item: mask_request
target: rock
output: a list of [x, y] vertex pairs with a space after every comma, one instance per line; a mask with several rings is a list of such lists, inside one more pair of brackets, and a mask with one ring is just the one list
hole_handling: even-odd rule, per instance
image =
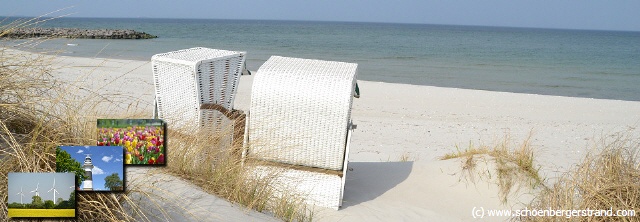
[[157, 36], [151, 35], [144, 32], [140, 32], [133, 30], [123, 30], [105, 29], [93, 30], [73, 28], [12, 28], [14, 29], [0, 30], [0, 38], [14, 38], [18, 39], [31, 38], [39, 38], [43, 37], [60, 38], [97, 39], [146, 39], [157, 38]]

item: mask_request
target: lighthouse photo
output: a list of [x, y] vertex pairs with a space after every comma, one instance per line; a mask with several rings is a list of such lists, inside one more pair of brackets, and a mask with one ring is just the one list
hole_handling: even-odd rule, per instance
[[123, 155], [124, 151], [122, 146], [60, 146], [56, 154], [56, 171], [61, 172], [73, 172], [76, 176], [76, 189], [80, 191], [124, 191], [124, 160]]
[[91, 157], [91, 154], [85, 154], [86, 156], [84, 163], [83, 168], [85, 172], [85, 180], [83, 184], [82, 190], [88, 191], [92, 191], [93, 189], [92, 174], [92, 170], [94, 167], [92, 163]]

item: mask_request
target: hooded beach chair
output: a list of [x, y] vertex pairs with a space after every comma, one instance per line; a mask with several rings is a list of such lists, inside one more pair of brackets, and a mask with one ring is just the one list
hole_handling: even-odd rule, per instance
[[247, 119], [243, 157], [257, 163], [253, 172], [258, 176], [263, 177], [269, 174], [273, 179], [272, 183], [280, 195], [293, 195], [305, 198], [308, 204], [337, 209], [341, 206], [344, 188], [352, 125], [351, 118], [351, 108], [356, 84], [357, 64], [349, 63], [273, 56], [261, 66], [255, 75], [252, 88], [250, 110]]
[[238, 52], [198, 47], [153, 55], [152, 63], [155, 91], [156, 109], [154, 113], [154, 118], [161, 118], [172, 127], [182, 128], [187, 127], [195, 127], [199, 130], [219, 131], [233, 125], [233, 120], [227, 118], [232, 111], [235, 94], [237, 90], [239, 79], [245, 65], [245, 52]]

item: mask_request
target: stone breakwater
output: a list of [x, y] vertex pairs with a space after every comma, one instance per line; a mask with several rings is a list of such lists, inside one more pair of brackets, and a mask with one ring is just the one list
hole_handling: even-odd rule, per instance
[[0, 37], [9, 38], [17, 38], [21, 39], [28, 38], [50, 37], [55, 38], [71, 38], [94, 39], [146, 39], [157, 38], [157, 36], [151, 35], [146, 33], [133, 30], [124, 30], [102, 29], [91, 30], [89, 29], [67, 28], [16, 28], [18, 29], [0, 30]]

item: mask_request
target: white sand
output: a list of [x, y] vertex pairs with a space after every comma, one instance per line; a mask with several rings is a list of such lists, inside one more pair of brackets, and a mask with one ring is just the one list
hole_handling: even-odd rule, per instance
[[[501, 204], [498, 197], [498, 188], [494, 181], [478, 180], [474, 184], [462, 175], [460, 160], [437, 160], [443, 155], [456, 151], [456, 145], [463, 149], [470, 144], [494, 144], [509, 133], [515, 142], [521, 142], [533, 131], [531, 143], [535, 151], [536, 163], [541, 167], [543, 176], [553, 179], [579, 161], [596, 141], [602, 137], [623, 131], [639, 136], [640, 102], [561, 97], [409, 85], [363, 81], [359, 81], [362, 97], [354, 100], [352, 117], [357, 127], [353, 135], [350, 153], [350, 162], [344, 197], [343, 207], [338, 211], [319, 209], [314, 218], [323, 221], [473, 221], [471, 213], [475, 206], [487, 209], [517, 209], [521, 206], [520, 201], [529, 201], [531, 197], [526, 189], [511, 197], [507, 205]], [[64, 79], [73, 79], [86, 74], [88, 78], [83, 84], [71, 87], [96, 89], [101, 87], [101, 95], [116, 94], [136, 95], [149, 103], [134, 104], [134, 109], [151, 115], [153, 96], [152, 73], [150, 62], [61, 57], [57, 57], [56, 65], [62, 67], [55, 74]], [[236, 109], [248, 110], [252, 76], [242, 76], [235, 104]], [[232, 218], [238, 218], [238, 211], [225, 211], [218, 207], [200, 203], [214, 215], [234, 214]], [[262, 220], [252, 215], [245, 214], [248, 221]], [[502, 221], [507, 218], [486, 218], [482, 221]], [[410, 161], [400, 162], [402, 155], [408, 156]], [[493, 169], [490, 164], [479, 168]]]

